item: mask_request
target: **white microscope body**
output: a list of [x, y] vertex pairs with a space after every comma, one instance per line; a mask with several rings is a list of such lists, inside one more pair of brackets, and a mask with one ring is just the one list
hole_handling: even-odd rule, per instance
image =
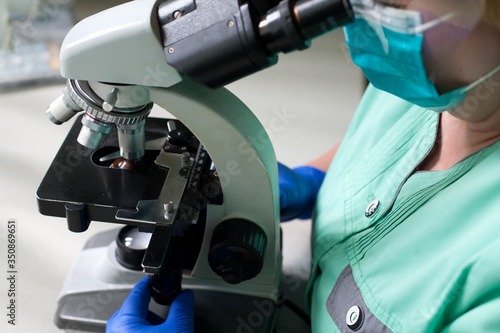
[[[287, 52], [308, 47], [309, 40], [353, 21], [352, 9], [348, 0], [223, 1], [191, 0], [136, 0], [99, 13], [80, 22], [70, 31], [63, 43], [60, 56], [61, 73], [69, 81], [62, 95], [48, 107], [47, 116], [56, 124], [64, 123], [81, 111], [85, 113], [80, 124], [74, 126], [79, 134], [71, 132], [37, 192], [40, 210], [43, 214], [67, 217], [69, 230], [78, 232], [86, 230], [91, 220], [120, 223], [138, 227], [133, 237], [121, 230], [116, 243], [107, 234], [92, 240], [76, 261], [63, 289], [56, 319], [58, 327], [100, 331], [137, 281], [146, 274], [152, 275], [154, 296], [168, 304], [181, 287], [195, 291], [195, 329], [200, 332], [237, 332], [250, 329], [254, 332], [273, 332], [275, 309], [280, 300], [281, 256], [277, 162], [272, 145], [263, 127], [250, 110], [235, 96], [220, 86], [275, 64], [278, 52]], [[64, 179], [73, 170], [67, 170], [58, 163], [68, 149], [82, 154], [88, 161], [81, 176]], [[146, 118], [154, 103], [177, 117], [166, 123], [168, 136], [148, 138], [162, 129], [161, 121]], [[184, 268], [181, 258], [191, 229], [199, 230], [198, 244], [187, 246], [195, 255], [192, 265]], [[152, 196], [144, 187], [150, 170], [163, 174], [163, 183]], [[178, 126], [185, 126], [201, 145], [179, 144], [174, 136], [182, 132]], [[217, 199], [198, 195], [201, 179], [221, 190]], [[136, 242], [143, 243], [146, 251], [139, 256], [139, 269], [126, 260], [136, 256], [134, 247]], [[105, 150], [107, 134], [117, 132], [116, 151]], [[247, 321], [248, 314], [257, 310], [266, 315], [257, 323]], [[203, 207], [195, 209], [188, 204], [190, 196], [205, 200]], [[141, 169], [142, 161], [149, 158], [149, 171]], [[112, 170], [102, 163], [114, 159]], [[123, 165], [134, 170], [115, 170]], [[86, 148], [72, 145], [76, 140]], [[169, 284], [179, 286], [170, 291]]]
[[[198, 259], [192, 270], [183, 273], [182, 287], [200, 291], [219, 292], [219, 294], [252, 296], [260, 301], [269, 300], [274, 305], [278, 303], [281, 265], [277, 163], [271, 143], [262, 146], [263, 127], [249, 109], [225, 88], [210, 89], [182, 75], [167, 64], [159, 34], [159, 23], [155, 20], [158, 4], [157, 0], [142, 0], [128, 3], [97, 14], [77, 24], [66, 37], [60, 55], [62, 75], [71, 82], [67, 85], [76, 89], [64, 94], [49, 107], [47, 116], [57, 123], [64, 122], [83, 109], [95, 121], [80, 133], [80, 139], [97, 148], [100, 144], [92, 136], [95, 124], [103, 120], [103, 115], [115, 116], [121, 119], [133, 118], [139, 113], [146, 114], [145, 108], [151, 101], [171, 113], [195, 134], [210, 156], [219, 175], [223, 196], [223, 205], [208, 205], [204, 235]], [[56, 320], [61, 327], [74, 326], [85, 329], [94, 329], [104, 324], [106, 320], [90, 310], [88, 319], [84, 317], [72, 322], [75, 313], [82, 310], [77, 304], [106, 300], [113, 291], [129, 290], [145, 274], [121, 266], [115, 258], [116, 245], [114, 241], [108, 247], [92, 247], [82, 252], [65, 284], [61, 297], [64, 304]], [[230, 220], [245, 220], [261, 228], [266, 243], [261, 270], [255, 277], [237, 284], [228, 284], [210, 268], [208, 260], [213, 232], [217, 225]], [[115, 218], [125, 224], [149, 224], [156, 228], [174, 223], [177, 208], [175, 204], [169, 218], [165, 217], [164, 197], [146, 202], [141, 200], [135, 212], [119, 210]], [[225, 298], [214, 294], [213, 299], [205, 300], [203, 304], [226, 302]], [[116, 304], [110, 301], [108, 315], [119, 307], [122, 299]], [[255, 145], [251, 140], [259, 133], [260, 145]], [[272, 317], [269, 324], [263, 325], [263, 332], [272, 326]], [[234, 317], [235, 322], [228, 327], [238, 327]], [[175, 165], [164, 165], [173, 170]], [[204, 332], [212, 331], [206, 326]], [[80, 92], [79, 98], [73, 95]]]

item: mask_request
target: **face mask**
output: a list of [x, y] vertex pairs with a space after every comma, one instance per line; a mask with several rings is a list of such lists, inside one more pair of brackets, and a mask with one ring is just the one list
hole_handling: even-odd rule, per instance
[[357, 18], [354, 23], [345, 27], [346, 40], [353, 62], [361, 68], [370, 82], [377, 88], [392, 94], [419, 106], [438, 112], [443, 112], [459, 105], [464, 99], [467, 92], [500, 70], [500, 66], [495, 69], [485, 76], [468, 86], [460, 88], [442, 95], [439, 94], [433, 82], [428, 78], [422, 57], [423, 32], [436, 26], [453, 17], [453, 13], [447, 15], [425, 23], [422, 22], [422, 15], [418, 12], [393, 8], [377, 4], [370, 0], [359, 0], [351, 2]]

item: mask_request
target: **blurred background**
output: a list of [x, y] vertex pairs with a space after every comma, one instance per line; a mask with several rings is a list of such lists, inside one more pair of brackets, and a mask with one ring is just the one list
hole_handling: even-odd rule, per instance
[[[0, 332], [62, 332], [52, 323], [57, 304], [57, 298], [74, 259], [80, 252], [86, 241], [94, 234], [118, 227], [111, 224], [93, 222], [87, 232], [79, 234], [69, 232], [64, 219], [43, 216], [38, 213], [35, 194], [37, 188], [71, 126], [67, 123], [57, 127], [44, 116], [47, 106], [60, 95], [66, 81], [59, 76], [58, 55], [60, 43], [73, 24], [91, 14], [125, 1], [105, 0], [0, 0], [0, 113], [4, 122], [0, 133], [0, 309]], [[253, 111], [267, 130], [279, 161], [290, 166], [301, 165], [322, 154], [342, 138], [364, 90], [365, 83], [362, 73], [350, 60], [342, 31], [338, 30], [313, 41], [310, 49], [286, 55], [281, 54], [278, 65], [232, 84], [227, 87]], [[307, 280], [309, 265], [309, 253], [310, 221], [293, 221], [282, 224], [284, 236], [284, 270], [289, 274], [295, 274]], [[18, 273], [17, 288], [17, 319], [15, 328], [8, 324], [4, 313], [7, 305], [6, 256], [6, 226], [9, 219], [17, 220]], [[167, 111], [155, 108], [151, 116], [168, 117]], [[303, 298], [299, 291], [298, 302]]]

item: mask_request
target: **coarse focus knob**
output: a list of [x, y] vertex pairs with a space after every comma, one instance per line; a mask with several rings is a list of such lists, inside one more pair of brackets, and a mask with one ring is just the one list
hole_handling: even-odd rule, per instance
[[222, 277], [225, 282], [232, 284], [237, 284], [254, 277], [261, 271], [267, 242], [266, 236], [263, 230], [256, 224], [250, 221], [242, 219], [232, 219], [221, 222], [213, 231], [209, 254], [209, 265], [216, 274]]

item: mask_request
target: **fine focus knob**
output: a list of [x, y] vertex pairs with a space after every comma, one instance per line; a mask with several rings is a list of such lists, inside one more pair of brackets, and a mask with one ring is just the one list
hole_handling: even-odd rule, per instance
[[232, 284], [237, 284], [255, 277], [262, 269], [265, 250], [267, 244], [267, 240], [264, 231], [256, 224], [247, 220], [239, 219], [231, 219], [220, 223], [213, 231], [209, 254], [209, 265], [216, 274], [222, 277], [225, 282]]

